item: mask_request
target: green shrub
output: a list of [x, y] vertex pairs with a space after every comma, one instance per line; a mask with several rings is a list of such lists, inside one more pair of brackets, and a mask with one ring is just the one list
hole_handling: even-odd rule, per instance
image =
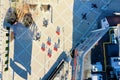
[[10, 30], [10, 27], [6, 27], [7, 30]]
[[9, 33], [6, 33], [6, 36], [9, 36]]
[[5, 50], [9, 50], [9, 46], [8, 48], [7, 46]]
[[6, 40], [6, 43], [9, 43], [9, 40]]
[[8, 67], [7, 67], [3, 70], [6, 71], [8, 70]]
[[8, 60], [7, 61], [6, 59], [5, 64], [8, 64]]
[[20, 0], [10, 0], [13, 2], [18, 2]]
[[6, 55], [5, 53], [5, 57], [8, 57], [9, 56], [8, 52]]

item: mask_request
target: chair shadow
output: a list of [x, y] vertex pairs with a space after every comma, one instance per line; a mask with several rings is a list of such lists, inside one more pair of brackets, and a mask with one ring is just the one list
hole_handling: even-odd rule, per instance
[[[31, 60], [32, 56], [31, 58], [32, 52], [32, 35], [31, 37], [32, 33], [28, 28], [24, 27], [24, 25], [20, 23], [17, 23], [15, 26], [14, 24], [13, 31], [15, 35], [14, 44], [14, 55], [13, 60], [11, 59], [10, 65], [11, 67], [14, 71], [15, 72], [21, 77], [25, 79], [27, 79], [27, 75], [28, 73], [31, 74]], [[21, 67], [16, 65], [16, 63], [18, 63], [24, 67], [26, 69], [24, 70], [23, 71]]]
[[[13, 58], [10, 58], [10, 66], [13, 70], [13, 72], [14, 72], [20, 76], [22, 78], [26, 80], [27, 80], [28, 74], [31, 75], [31, 67], [32, 51], [32, 43], [33, 37], [36, 32], [34, 31], [36, 31], [36, 27], [37, 27], [34, 21], [33, 22], [31, 26], [30, 24], [30, 28], [27, 27], [20, 22], [18, 20], [17, 23], [11, 24], [7, 22], [6, 17], [4, 19], [4, 24], [3, 22], [4, 28], [9, 27], [13, 30], [14, 34], [14, 53]], [[11, 10], [11, 8], [9, 8], [6, 14], [6, 16], [10, 15], [9, 13]], [[13, 77], [14, 79], [14, 74]]]

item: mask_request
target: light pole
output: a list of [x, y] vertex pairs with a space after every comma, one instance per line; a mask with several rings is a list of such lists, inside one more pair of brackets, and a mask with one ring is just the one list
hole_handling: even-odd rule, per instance
[[50, 5], [51, 9], [51, 23], [53, 23], [53, 7], [51, 6]]
[[11, 0], [9, 0], [10, 7], [11, 9]]

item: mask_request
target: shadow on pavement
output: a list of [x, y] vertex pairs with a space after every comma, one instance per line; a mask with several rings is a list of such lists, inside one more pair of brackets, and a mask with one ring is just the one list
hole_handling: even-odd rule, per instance
[[[18, 75], [26, 80], [27, 80], [28, 72], [31, 76], [31, 67], [32, 51], [32, 43], [33, 37], [36, 32], [35, 33], [36, 29], [36, 24], [35, 24], [33, 20], [33, 22], [30, 26], [29, 28], [27, 25], [27, 27], [22, 23], [18, 21], [17, 20], [17, 15], [15, 11], [12, 11], [15, 9], [9, 8], [6, 14], [6, 17], [5, 17], [3, 25], [4, 25], [4, 28], [9, 27], [11, 27], [9, 28], [13, 31], [14, 35], [14, 53], [13, 58], [10, 59], [10, 65], [13, 70], [13, 72], [17, 73]], [[21, 64], [19, 65], [22, 65], [22, 67], [21, 67], [15, 63]], [[9, 16], [13, 16], [11, 17], [9, 19]], [[25, 67], [24, 68], [24, 69], [21, 68]], [[14, 79], [14, 74], [13, 77]]]
[[53, 65], [50, 69], [44, 76], [42, 79], [43, 80], [48, 80], [48, 77], [51, 76], [51, 75], [59, 64], [60, 64], [61, 61], [64, 60], [66, 61], [67, 60], [67, 56], [65, 52], [62, 52], [61, 54]]
[[11, 67], [14, 71], [15, 72], [21, 77], [25, 79], [26, 80], [27, 80], [27, 72], [19, 67], [19, 66], [16, 65], [14, 61], [13, 62], [11, 58], [10, 60], [10, 65]]

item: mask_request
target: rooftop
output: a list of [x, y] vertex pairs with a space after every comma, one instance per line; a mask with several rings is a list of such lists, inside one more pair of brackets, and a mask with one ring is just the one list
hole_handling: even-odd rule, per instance
[[120, 16], [115, 16], [117, 15], [113, 16], [107, 16], [106, 18], [109, 24], [109, 26], [118, 26], [116, 25], [120, 24]]
[[120, 57], [112, 57], [111, 60], [111, 66], [115, 69], [116, 69], [120, 70]]
[[103, 80], [102, 77], [102, 75], [98, 74], [92, 74], [92, 80]]
[[98, 72], [102, 71], [102, 64], [100, 62], [96, 62], [96, 64], [93, 64], [92, 67], [92, 71], [94, 72]]
[[119, 56], [118, 52], [119, 54], [119, 45], [117, 44], [107, 44], [106, 47], [106, 53], [107, 53], [109, 57], [118, 57]]
[[[10, 42], [10, 53], [9, 57], [10, 63], [9, 69], [6, 73], [5, 71], [4, 74], [3, 79], [8, 80], [23, 80], [23, 78], [29, 80], [38, 80], [44, 77], [48, 74], [49, 70], [51, 73], [56, 68], [56, 64], [58, 65], [61, 59], [65, 58], [65, 56], [61, 54], [65, 51], [66, 54], [69, 55], [71, 48], [76, 48], [82, 52], [79, 52], [79, 68], [77, 65], [78, 70], [76, 73], [79, 75], [78, 78], [82, 78], [82, 71], [84, 67], [82, 67], [82, 58], [84, 58], [84, 54], [86, 54], [97, 42], [107, 31], [109, 29], [98, 29], [97, 23], [103, 13], [105, 9], [112, 8], [113, 10], [118, 8], [119, 2], [116, 0], [118, 4], [116, 7], [116, 5], [111, 7], [111, 3], [115, 0], [101, 0], [103, 1], [97, 0], [24, 0], [20, 0], [20, 3], [15, 3], [14, 6], [16, 8], [19, 15], [19, 22], [11, 26], [7, 24], [7, 26], [9, 26], [14, 29], [11, 32], [13, 31], [15, 39], [14, 40]], [[2, 15], [1, 20], [2, 18], [2, 24], [4, 22], [5, 14], [8, 10], [10, 8], [11, 4], [10, 0], [2, 0], [0, 6], [2, 11], [0, 14]], [[31, 13], [34, 23], [31, 24], [29, 28], [26, 28], [25, 25], [21, 24], [23, 17], [28, 11]], [[108, 22], [112, 24], [110, 25], [117, 25], [118, 22], [119, 24], [119, 19], [115, 18], [116, 21], [112, 23], [112, 19]], [[41, 9], [40, 10], [41, 3], [46, 5], [50, 4], [50, 9], [47, 7], [43, 5], [45, 7]], [[95, 79], [102, 77], [102, 76], [98, 74], [94, 74], [93, 77]], [[67, 64], [68, 68], [66, 68], [70, 71], [72, 70], [69, 63]], [[93, 2], [97, 6], [90, 7]], [[23, 3], [27, 3], [31, 5], [25, 6], [23, 4]], [[67, 74], [70, 75], [68, 79], [72, 78], [71, 77], [71, 73]], [[2, 36], [4, 42], [5, 38], [5, 37]], [[61, 73], [65, 73], [64, 69]], [[5, 26], [6, 25], [1, 25], [1, 27]], [[98, 65], [98, 69], [101, 70]], [[27, 9], [31, 9], [32, 10], [27, 10]], [[28, 17], [25, 21], [28, 19], [29, 21]], [[3, 68], [6, 66], [2, 66]], [[46, 10], [41, 10], [44, 9]], [[99, 30], [94, 30], [97, 29]], [[40, 35], [35, 35], [38, 34]]]

